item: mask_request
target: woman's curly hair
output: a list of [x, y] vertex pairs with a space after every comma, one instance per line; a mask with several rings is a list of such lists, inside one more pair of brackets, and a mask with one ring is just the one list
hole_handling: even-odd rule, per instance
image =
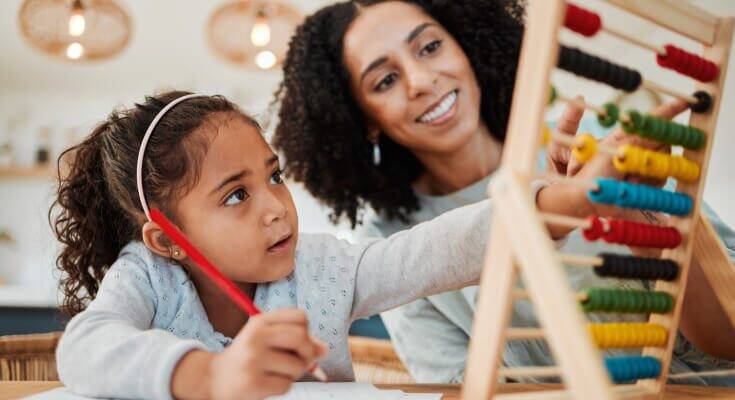
[[[359, 211], [367, 204], [390, 219], [398, 218], [406, 223], [411, 213], [419, 208], [418, 200], [410, 185], [425, 168], [410, 151], [384, 135], [380, 135], [382, 162], [376, 167], [372, 161], [372, 145], [368, 138], [367, 124], [362, 111], [350, 92], [349, 75], [343, 61], [343, 38], [350, 25], [359, 13], [359, 7], [367, 7], [385, 0], [354, 0], [325, 7], [309, 17], [298, 28], [291, 42], [284, 65], [284, 79], [276, 94], [276, 102], [280, 101], [279, 122], [274, 135], [273, 146], [285, 155], [286, 172], [297, 181], [303, 182], [310, 193], [332, 208], [331, 218], [334, 223], [346, 214], [353, 227], [360, 222]], [[493, 136], [502, 141], [505, 136], [523, 30], [523, 0], [404, 0], [420, 7], [446, 29], [461, 46], [473, 67], [482, 93], [481, 116]]]

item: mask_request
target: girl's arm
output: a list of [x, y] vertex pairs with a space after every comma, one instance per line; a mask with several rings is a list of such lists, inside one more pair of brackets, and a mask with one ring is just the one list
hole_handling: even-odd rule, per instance
[[111, 268], [102, 284], [97, 297], [86, 310], [73, 318], [68, 324], [57, 349], [57, 366], [60, 380], [76, 394], [94, 397], [171, 399], [171, 378], [178, 362], [190, 351], [204, 348], [199, 341], [179, 339], [168, 331], [151, 329], [151, 324], [155, 312], [154, 295], [148, 275], [133, 261], [121, 259]]

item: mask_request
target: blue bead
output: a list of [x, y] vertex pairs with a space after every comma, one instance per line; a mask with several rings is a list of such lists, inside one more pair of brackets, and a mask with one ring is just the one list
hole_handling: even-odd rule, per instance
[[616, 383], [621, 383], [633, 381], [640, 379], [644, 379], [655, 378], [659, 376], [661, 371], [661, 365], [658, 359], [648, 356], [621, 356], [619, 357], [609, 357], [605, 358], [605, 365], [609, 373], [612, 380]]

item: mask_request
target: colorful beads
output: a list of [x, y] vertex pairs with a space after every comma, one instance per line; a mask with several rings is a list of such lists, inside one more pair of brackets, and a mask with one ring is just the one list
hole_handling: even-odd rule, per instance
[[639, 124], [633, 132], [625, 132], [637, 134], [642, 137], [673, 145], [680, 145], [686, 148], [695, 150], [701, 148], [704, 144], [706, 140], [706, 134], [700, 129], [675, 123], [671, 121], [650, 115], [639, 116], [640, 119]]
[[660, 66], [674, 70], [682, 74], [693, 78], [702, 82], [710, 82], [717, 78], [719, 70], [718, 66], [713, 62], [691, 53], [672, 45], [664, 45], [665, 55], [657, 55], [657, 62]]
[[609, 178], [597, 178], [596, 181], [598, 187], [596, 191], [592, 189], [588, 191], [588, 198], [592, 201], [604, 204], [613, 204], [625, 208], [632, 208], [664, 212], [669, 214], [681, 216], [688, 215], [691, 211], [693, 206], [693, 202], [691, 197], [683, 193], [671, 192], [665, 190], [644, 185], [619, 181]]
[[583, 163], [587, 162], [594, 157], [597, 151], [597, 141], [594, 136], [588, 133], [580, 135], [575, 138], [575, 144], [572, 148], [572, 154], [574, 158]]
[[657, 324], [641, 323], [590, 323], [588, 327], [589, 332], [597, 346], [602, 349], [619, 348], [660, 347], [665, 346], [668, 338], [667, 330], [662, 326]]
[[586, 299], [581, 302], [582, 307], [585, 312], [611, 312], [634, 313], [668, 313], [673, 307], [673, 297], [666, 292], [628, 289], [600, 288], [590, 288], [584, 291]]
[[712, 104], [713, 99], [710, 94], [701, 90], [694, 93], [693, 96], [697, 99], [697, 103], [690, 104], [690, 108], [693, 112], [698, 113], [703, 113], [709, 110]]
[[629, 173], [661, 179], [672, 177], [685, 182], [692, 182], [698, 179], [700, 171], [699, 166], [695, 163], [681, 156], [665, 154], [626, 144], [619, 147], [620, 155], [612, 160], [618, 172]]
[[606, 357], [604, 361], [609, 374], [612, 381], [616, 383], [622, 383], [634, 381], [640, 379], [646, 379], [655, 378], [659, 376], [661, 372], [661, 364], [659, 360], [650, 356], [622, 356], [618, 357]]
[[601, 19], [598, 14], [574, 5], [570, 3], [567, 3], [564, 25], [569, 29], [573, 31], [588, 37], [594, 36], [601, 28], [602, 24]]
[[607, 242], [632, 246], [637, 247], [660, 248], [673, 248], [678, 246], [682, 241], [681, 235], [677, 229], [673, 227], [664, 227], [643, 223], [621, 220], [611, 219], [606, 221], [606, 227], [598, 217], [592, 216], [587, 219], [590, 223], [590, 227], [583, 230], [583, 234], [586, 239], [590, 241], [597, 240], [601, 238]]
[[558, 67], [582, 77], [604, 83], [612, 87], [629, 92], [635, 91], [642, 84], [642, 78], [640, 72], [610, 62], [595, 56], [585, 53], [578, 49], [565, 46], [560, 46]]
[[556, 101], [558, 94], [554, 86], [550, 86], [550, 92], [549, 96], [548, 105], [550, 105], [554, 103]]
[[548, 125], [544, 124], [543, 124], [542, 128], [541, 141], [541, 145], [545, 147], [546, 146], [550, 143], [552, 137], [552, 133]]
[[620, 114], [619, 109], [616, 104], [609, 102], [602, 105], [605, 110], [605, 114], [598, 114], [598, 123], [602, 126], [608, 128], [614, 126], [618, 120]]
[[640, 130], [643, 120], [642, 115], [638, 112], [634, 110], [629, 110], [627, 113], [628, 118], [627, 121], [621, 121], [621, 125], [624, 131], [630, 134], [634, 134]]
[[597, 255], [603, 259], [602, 265], [594, 267], [594, 271], [598, 276], [605, 277], [611, 277], [627, 279], [658, 280], [673, 281], [678, 277], [679, 269], [678, 264], [672, 260], [664, 259], [638, 257], [626, 255], [622, 255], [610, 253], [601, 253]]

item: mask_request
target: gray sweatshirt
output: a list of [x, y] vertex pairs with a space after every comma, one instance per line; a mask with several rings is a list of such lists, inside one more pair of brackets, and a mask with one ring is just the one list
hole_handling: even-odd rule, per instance
[[[491, 205], [488, 200], [451, 211], [435, 219], [383, 239], [355, 245], [328, 235], [302, 233], [297, 244], [294, 271], [285, 279], [257, 286], [254, 301], [264, 312], [285, 307], [297, 307], [306, 311], [312, 333], [329, 345], [330, 351], [319, 363], [332, 381], [345, 381], [354, 379], [347, 339], [350, 323], [355, 319], [375, 314], [419, 298], [477, 283], [483, 263], [483, 253], [487, 241]], [[203, 349], [214, 352], [222, 351], [232, 340], [213, 329], [191, 280], [179, 264], [153, 254], [141, 242], [132, 242], [123, 249], [118, 259], [106, 274], [96, 297], [85, 310], [70, 321], [57, 349], [57, 366], [61, 381], [76, 394], [97, 397], [171, 399], [170, 387], [173, 370], [180, 359], [192, 349]]]

